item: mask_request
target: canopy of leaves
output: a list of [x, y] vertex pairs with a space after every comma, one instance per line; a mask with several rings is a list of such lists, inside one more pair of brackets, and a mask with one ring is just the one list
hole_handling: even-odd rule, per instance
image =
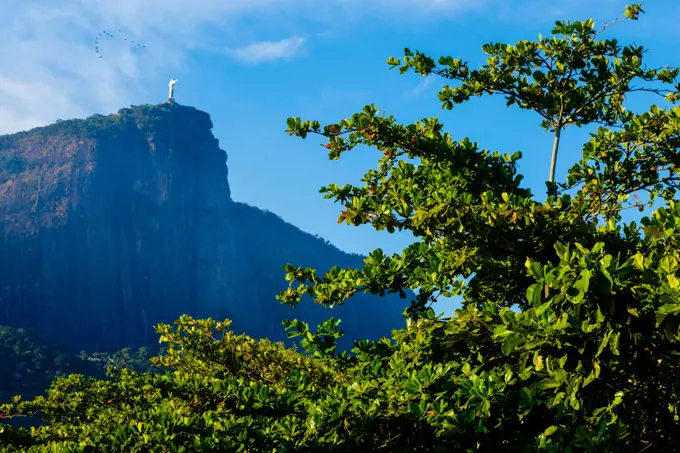
[[49, 347], [37, 340], [31, 330], [4, 326], [0, 326], [0, 403], [11, 401], [11, 396], [19, 394], [31, 397], [43, 393], [52, 381], [59, 377], [75, 373], [106, 379], [106, 370], [109, 365], [119, 368], [127, 368], [140, 372], [149, 372], [160, 371], [150, 363], [149, 358], [159, 352], [159, 348], [152, 349], [144, 347], [134, 351], [128, 348], [112, 353], [95, 353], [90, 355], [83, 351], [76, 357], [65, 348]]
[[[46, 396], [1, 407], [6, 418], [40, 411], [49, 425], [30, 431], [4, 428], [0, 440], [23, 451], [374, 451], [407, 452], [489, 451], [530, 452], [677, 451], [679, 433], [680, 209], [676, 194], [680, 109], [671, 105], [636, 114], [624, 109], [625, 94], [633, 91], [632, 79], [657, 86], [647, 89], [672, 103], [678, 98], [677, 70], [645, 68], [642, 48], [601, 40], [593, 22], [557, 23], [554, 36], [512, 46], [488, 45], [489, 65], [473, 70], [464, 63], [443, 56], [437, 71], [431, 58], [407, 50], [404, 60], [389, 59], [392, 66], [458, 81], [458, 87], [444, 87], [439, 97], [447, 108], [481, 94], [502, 94], [519, 106], [539, 113], [545, 127], [601, 125], [583, 147], [583, 159], [572, 167], [565, 182], [549, 185], [549, 197], [539, 202], [523, 184], [516, 166], [519, 157], [485, 150], [469, 140], [454, 141], [436, 118], [404, 126], [371, 106], [341, 122], [323, 127], [317, 122], [290, 118], [288, 133], [301, 137], [316, 133], [326, 138], [331, 160], [359, 145], [370, 145], [385, 154], [359, 185], [331, 185], [321, 191], [345, 207], [338, 221], [354, 225], [369, 224], [378, 230], [413, 232], [418, 241], [392, 257], [376, 249], [359, 269], [332, 269], [325, 273], [287, 265], [290, 287], [279, 295], [281, 301], [295, 306], [306, 293], [327, 307], [345, 303], [359, 291], [377, 294], [419, 292], [406, 313], [406, 328], [394, 331], [391, 339], [357, 342], [351, 354], [337, 354], [338, 321], [331, 319], [315, 331], [300, 321], [287, 321], [291, 336], [301, 336], [304, 353], [231, 333], [228, 323], [182, 317], [175, 327], [160, 325], [158, 331], [169, 350], [153, 360], [155, 366], [171, 368], [163, 374], [111, 369], [112, 381], [91, 380], [75, 375], [56, 380]], [[621, 221], [624, 209], [646, 206], [630, 196], [643, 192], [658, 208], [638, 223]], [[462, 306], [451, 319], [439, 318], [429, 306], [440, 296], [462, 296]], [[637, 4], [626, 9], [626, 17], [636, 20], [642, 9]], [[546, 69], [543, 75], [527, 72], [528, 65]]]

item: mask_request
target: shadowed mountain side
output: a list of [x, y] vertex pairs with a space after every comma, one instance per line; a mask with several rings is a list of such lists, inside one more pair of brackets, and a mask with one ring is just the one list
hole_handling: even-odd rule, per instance
[[[331, 316], [342, 319], [341, 328], [347, 335], [341, 345], [351, 346], [351, 340], [366, 338], [376, 339], [389, 333], [392, 328], [402, 327], [404, 323], [401, 313], [408, 302], [397, 297], [380, 297], [369, 294], [358, 294], [349, 299], [345, 305], [329, 309], [312, 303], [310, 298], [304, 298], [296, 308], [280, 304], [273, 296], [287, 287], [285, 272], [280, 264], [290, 263], [298, 266], [311, 267], [322, 273], [334, 266], [360, 268], [363, 264], [363, 256], [346, 253], [320, 238], [302, 231], [271, 212], [263, 211], [242, 203], [232, 203], [229, 207], [232, 231], [240, 240], [236, 243], [239, 265], [244, 276], [239, 282], [237, 294], [252, 294], [252, 300], [229, 307], [236, 328], [242, 325], [246, 332], [257, 337], [267, 337], [271, 339], [285, 339], [280, 320], [298, 318], [315, 325]], [[253, 312], [262, 314], [256, 317], [250, 316]], [[273, 263], [263, 268], [260, 263]]]
[[32, 328], [49, 344], [63, 344], [78, 350], [114, 350], [158, 341], [152, 327], [159, 322], [173, 322], [182, 312], [197, 317], [232, 318], [236, 329], [258, 337], [283, 338], [282, 318], [294, 318], [315, 321], [332, 315], [343, 318], [343, 327], [348, 338], [382, 335], [403, 324], [400, 314], [406, 303], [395, 297], [380, 299], [364, 295], [339, 310], [324, 310], [307, 302], [294, 309], [279, 305], [273, 296], [286, 286], [282, 265], [288, 262], [324, 271], [334, 265], [361, 265], [361, 257], [349, 255], [281, 220], [276, 216], [230, 200], [225, 152], [220, 149], [208, 114], [194, 108], [168, 103], [155, 106], [132, 106], [110, 116], [95, 115], [85, 120], [69, 120], [29, 131], [0, 137], [0, 324]]

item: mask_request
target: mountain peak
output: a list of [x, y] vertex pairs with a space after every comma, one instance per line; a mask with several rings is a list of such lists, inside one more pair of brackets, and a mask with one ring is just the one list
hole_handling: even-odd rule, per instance
[[[286, 286], [282, 265], [289, 263], [326, 270], [333, 266], [362, 266], [362, 258], [344, 253], [317, 238], [255, 208], [231, 201], [225, 152], [219, 148], [208, 113], [175, 103], [126, 107], [111, 115], [95, 115], [0, 137], [0, 277], [0, 324], [33, 328], [40, 337], [52, 343], [63, 343], [75, 349], [118, 349], [155, 340], [153, 326], [160, 322], [172, 322], [184, 313], [195, 317], [232, 318], [236, 329], [257, 336], [285, 340], [281, 320], [293, 317], [315, 323], [330, 317], [329, 311], [308, 303], [296, 311], [279, 304], [273, 297]], [[362, 296], [331, 314], [343, 318], [343, 328], [350, 338], [367, 338], [386, 334], [400, 323], [403, 306], [397, 299]]]
[[110, 115], [93, 115], [87, 118], [59, 121], [51, 125], [0, 137], [0, 216], [4, 229], [32, 232], [39, 228], [61, 223], [70, 215], [80, 214], [79, 203], [87, 197], [87, 191], [105, 179], [112, 178], [107, 189], [113, 198], [129, 190], [159, 206], [166, 201], [174, 187], [184, 190], [189, 181], [202, 181], [202, 203], [218, 205], [230, 200], [230, 191], [227, 179], [226, 155], [211, 131], [213, 125], [209, 114], [193, 107], [166, 103], [155, 105], [130, 106]]

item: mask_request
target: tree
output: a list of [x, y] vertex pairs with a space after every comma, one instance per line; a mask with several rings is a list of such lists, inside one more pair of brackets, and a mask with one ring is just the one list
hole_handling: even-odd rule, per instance
[[[516, 165], [521, 156], [486, 151], [470, 140], [454, 141], [436, 118], [405, 125], [369, 106], [349, 119], [323, 127], [317, 122], [288, 119], [288, 133], [304, 138], [314, 133], [325, 137], [331, 160], [359, 145], [369, 145], [383, 153], [377, 170], [368, 171], [361, 187], [331, 185], [321, 191], [345, 207], [338, 220], [353, 225], [370, 224], [378, 230], [410, 230], [419, 240], [391, 257], [375, 249], [360, 270], [334, 268], [321, 275], [315, 270], [286, 265], [289, 288], [278, 296], [283, 303], [297, 305], [306, 294], [327, 307], [342, 304], [359, 292], [408, 294], [407, 290], [419, 291], [405, 314], [407, 324], [389, 339], [356, 342], [352, 354], [336, 352], [335, 342], [342, 334], [337, 320], [331, 319], [314, 330], [299, 320], [285, 322], [291, 337], [300, 337], [304, 353], [231, 333], [228, 324], [182, 317], [175, 327], [160, 325], [157, 330], [169, 349], [153, 361], [175, 371], [154, 374], [112, 369], [113, 381], [86, 380], [80, 375], [56, 380], [47, 397], [1, 407], [7, 417], [41, 410], [49, 425], [31, 432], [5, 429], [0, 438], [20, 449], [75, 451], [367, 451], [409, 452], [488, 451], [529, 452], [675, 451], [678, 444], [680, 287], [679, 270], [680, 205], [676, 196], [680, 134], [680, 108], [651, 106], [646, 113], [625, 112], [623, 95], [639, 88], [665, 95], [672, 104], [678, 97], [677, 68], [649, 69], [643, 65], [643, 49], [637, 46], [619, 47], [614, 40], [602, 41], [592, 21], [556, 24], [553, 38], [511, 46], [489, 45], [490, 65], [474, 72], [458, 60], [442, 57], [438, 69], [427, 56], [406, 50], [404, 60], [389, 59], [390, 66], [460, 81], [458, 88], [444, 87], [439, 97], [448, 108], [475, 95], [498, 93], [544, 117], [543, 127], [554, 127], [600, 125], [583, 147], [583, 158], [571, 168], [565, 182], [548, 184], [547, 200], [539, 202], [523, 184]], [[463, 296], [463, 307], [450, 319], [440, 318], [430, 306], [440, 296]], [[622, 221], [624, 209], [649, 206], [656, 201], [663, 205], [639, 223]], [[556, 76], [525, 73], [541, 54], [546, 58], [544, 69], [557, 68]], [[626, 16], [636, 20], [642, 9], [637, 4], [626, 9]], [[655, 87], [632, 87], [634, 77]], [[570, 82], [579, 70], [584, 79], [575, 86]], [[645, 202], [634, 199], [640, 193], [647, 193]], [[540, 93], [530, 96], [534, 82]]]
[[[438, 95], [445, 109], [452, 109], [454, 105], [467, 101], [473, 96], [489, 94], [503, 94], [509, 106], [514, 105], [538, 113], [542, 120], [539, 126], [554, 133], [549, 182], [554, 182], [558, 148], [562, 130], [571, 125], [580, 126], [596, 123], [608, 126], [620, 125], [631, 119], [631, 113], [626, 111], [623, 104], [627, 94], [635, 92], [649, 92], [676, 100], [675, 90], [648, 84], [634, 85], [635, 81], [668, 83], [676, 79], [677, 72], [667, 69], [648, 70], [641, 65], [644, 49], [639, 46], [620, 47], [616, 40], [598, 40], [599, 36], [613, 25], [625, 19], [617, 20], [598, 29], [594, 28], [594, 21], [590, 19], [584, 22], [557, 22], [551, 37], [544, 38], [540, 35], [538, 41], [520, 41], [515, 46], [498, 43], [487, 44], [482, 48], [487, 55], [487, 64], [476, 70], [471, 70], [466, 62], [449, 57], [439, 58], [439, 66], [430, 58], [418, 52], [414, 53], [407, 49], [403, 63], [391, 58], [388, 63], [403, 73], [412, 70], [422, 75], [437, 74], [448, 80], [460, 82], [456, 89], [446, 85]], [[641, 5], [633, 5], [626, 8], [624, 15], [626, 19], [636, 20], [642, 12]]]

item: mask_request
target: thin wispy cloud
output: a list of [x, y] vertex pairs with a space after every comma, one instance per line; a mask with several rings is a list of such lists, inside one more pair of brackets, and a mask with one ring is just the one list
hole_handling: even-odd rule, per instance
[[281, 60], [289, 60], [301, 54], [306, 38], [299, 36], [295, 36], [277, 41], [263, 41], [252, 43], [237, 49], [232, 52], [235, 57], [244, 62], [253, 64]]
[[423, 94], [428, 87], [433, 83], [434, 78], [431, 76], [423, 78], [413, 89], [408, 90], [404, 93], [404, 97], [409, 98], [416, 98]]
[[[219, 59], [219, 54], [253, 64], [293, 58], [304, 53], [308, 44], [302, 35], [315, 36], [321, 31], [337, 29], [355, 18], [372, 17], [376, 22], [397, 16], [403, 18], [420, 17], [438, 20], [475, 9], [492, 9], [501, 4], [521, 2], [525, 0], [376, 0], [369, 2], [360, 0], [216, 0], [118, 0], [113, 2], [94, 0], [10, 0], [3, 2], [0, 26], [0, 134], [49, 123], [55, 120], [115, 111], [122, 106], [164, 99], [169, 78], [178, 75], [198, 52], [209, 52]], [[99, 42], [102, 59], [95, 53], [96, 37], [103, 29], [113, 32], [118, 38]], [[259, 30], [271, 37], [274, 32], [287, 39], [276, 41], [263, 40]], [[146, 44], [143, 49], [130, 44], [131, 40]], [[307, 29], [304, 24], [316, 24], [317, 29]], [[234, 49], [225, 55], [224, 48]]]
[[[214, 0], [119, 0], [115, 2], [103, 2], [88, 0], [24, 0], [3, 5], [0, 17], [0, 118], [0, 134], [51, 123], [58, 118], [82, 117], [97, 112], [112, 112], [125, 105], [163, 99], [169, 77], [181, 71], [194, 51], [208, 50], [211, 43], [238, 39], [239, 21], [248, 16], [284, 15], [294, 5], [304, 6], [312, 0], [232, 0], [228, 1]], [[112, 32], [116, 38], [96, 40], [103, 29]], [[130, 43], [134, 41], [145, 44], [144, 49]]]

